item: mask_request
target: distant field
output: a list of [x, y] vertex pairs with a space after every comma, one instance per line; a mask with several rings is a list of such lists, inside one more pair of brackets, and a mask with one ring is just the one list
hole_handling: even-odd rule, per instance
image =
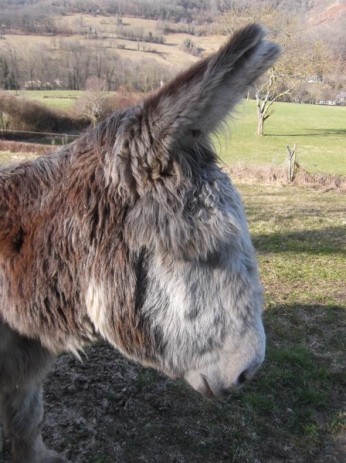
[[[82, 29], [87, 30], [89, 26], [95, 28], [97, 31], [109, 34], [111, 36], [115, 34], [119, 27], [123, 27], [125, 31], [129, 29], [136, 30], [141, 30], [146, 34], [151, 33], [155, 36], [163, 35], [165, 39], [165, 44], [158, 44], [154, 43], [150, 44], [151, 49], [156, 50], [158, 54], [148, 53], [138, 49], [138, 43], [134, 41], [116, 38], [105, 41], [112, 47], [125, 46], [125, 49], [121, 48], [116, 50], [120, 56], [132, 59], [152, 58], [162, 63], [172, 65], [178, 68], [183, 67], [194, 62], [197, 58], [181, 50], [181, 46], [186, 38], [191, 39], [199, 47], [203, 49], [206, 54], [215, 51], [226, 38], [219, 35], [193, 35], [182, 32], [167, 33], [163, 34], [158, 27], [158, 21], [149, 19], [129, 17], [123, 17], [123, 25], [118, 25], [115, 17], [107, 17], [75, 14], [59, 19], [64, 25], [68, 24], [72, 29], [77, 31], [81, 29], [81, 17], [82, 19]], [[99, 41], [88, 40], [98, 47]], [[177, 27], [176, 23], [171, 26]]]
[[[154, 20], [127, 17], [123, 17], [123, 25], [119, 26], [116, 17], [110, 17], [74, 14], [56, 18], [57, 22], [71, 32], [67, 34], [56, 36], [20, 35], [6, 34], [6, 40], [0, 40], [0, 47], [15, 46], [19, 54], [24, 50], [29, 51], [42, 46], [50, 49], [53, 56], [60, 53], [61, 42], [73, 40], [77, 40], [82, 44], [94, 48], [106, 48], [121, 57], [136, 61], [144, 59], [152, 59], [160, 63], [171, 66], [177, 69], [182, 68], [196, 61], [198, 58], [182, 50], [181, 46], [186, 38], [190, 39], [207, 54], [217, 49], [226, 38], [220, 35], [194, 36], [183, 32], [163, 34], [158, 28], [158, 22]], [[164, 35], [165, 44], [147, 43], [145, 51], [140, 41], [123, 39], [117, 33], [120, 27], [125, 31], [133, 30], [142, 31], [146, 34], [151, 33], [155, 36]], [[95, 39], [84, 34], [91, 29], [95, 30], [100, 35], [105, 34], [107, 39]]]
[[292, 148], [295, 142], [297, 146], [298, 160], [303, 167], [310, 172], [319, 172], [346, 175], [346, 107], [334, 107], [278, 103], [275, 107], [275, 112], [267, 121], [265, 127], [265, 136], [260, 137], [255, 134], [256, 128], [256, 106], [254, 101], [246, 101], [238, 107], [237, 115], [232, 118], [225, 129], [215, 137], [215, 145], [221, 157], [227, 164], [242, 163], [253, 165], [281, 165], [287, 160], [287, 144]]
[[0, 164], [5, 163], [7, 163], [11, 161], [13, 157], [13, 153], [12, 153], [8, 151], [0, 151]]
[[[19, 90], [17, 91], [9, 91], [12, 95], [16, 95], [20, 98], [24, 98], [33, 100], [45, 105], [49, 107], [56, 108], [65, 111], [72, 111], [77, 100], [85, 94], [85, 90]], [[102, 92], [102, 95], [110, 95], [114, 92]]]
[[20, 90], [18, 91], [10, 91], [9, 93], [25, 98], [34, 100], [49, 107], [57, 108], [66, 111], [68, 111], [72, 109], [76, 101], [85, 93], [84, 91], [62, 90], [51, 90], [47, 91], [29, 90]]

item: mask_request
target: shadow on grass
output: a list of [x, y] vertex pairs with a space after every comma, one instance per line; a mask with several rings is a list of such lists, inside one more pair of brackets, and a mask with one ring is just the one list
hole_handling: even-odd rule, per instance
[[254, 246], [258, 251], [263, 253], [268, 252], [299, 252], [323, 254], [328, 254], [337, 253], [346, 254], [345, 243], [345, 228], [341, 226], [335, 227], [327, 227], [316, 230], [306, 230], [283, 233], [284, 232], [277, 232], [269, 234], [254, 234], [253, 237]]
[[266, 327], [268, 342], [269, 345], [285, 348], [293, 347], [299, 345], [315, 351], [344, 350], [346, 342], [346, 338], [343, 335], [343, 331], [346, 324], [346, 306], [330, 304], [329, 305], [319, 304], [297, 304], [284, 304], [267, 308], [264, 313], [264, 320]]
[[[296, 304], [276, 306], [266, 310], [264, 315], [267, 335], [267, 351], [266, 362], [251, 385], [249, 393], [244, 390], [244, 400], [253, 403], [255, 419], [267, 429], [262, 432], [271, 436], [277, 441], [273, 446], [279, 451], [284, 441], [293, 443], [290, 453], [295, 453], [295, 458], [287, 454], [287, 461], [346, 461], [341, 456], [344, 451], [338, 442], [338, 437], [343, 433], [342, 413], [345, 403], [345, 389], [346, 373], [344, 328], [346, 324], [346, 308], [338, 305], [311, 305]], [[333, 458], [326, 460], [327, 449]], [[260, 454], [265, 449], [261, 446]], [[315, 454], [315, 459], [310, 459]]]
[[342, 135], [346, 135], [346, 129], [340, 129], [342, 128], [338, 129], [311, 129], [310, 128], [308, 132], [296, 133], [279, 133], [281, 134], [267, 133], [264, 135], [267, 137], [313, 137], [317, 136], [317, 137], [321, 136], [325, 137], [329, 136]]

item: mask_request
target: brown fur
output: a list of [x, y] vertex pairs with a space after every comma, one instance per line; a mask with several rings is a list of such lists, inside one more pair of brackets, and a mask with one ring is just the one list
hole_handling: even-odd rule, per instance
[[[252, 82], [274, 62], [278, 53], [277, 47], [264, 41], [264, 33], [260, 27], [253, 25], [239, 32], [217, 53], [197, 64], [138, 105], [114, 114], [74, 143], [32, 161], [0, 170], [0, 371], [0, 413], [6, 431], [13, 441], [13, 460], [18, 463], [62, 462], [62, 458], [47, 450], [42, 442], [39, 429], [42, 418], [41, 379], [54, 356], [64, 351], [77, 352], [101, 336], [129, 357], [173, 376], [183, 376], [201, 393], [221, 395], [231, 387], [237, 387], [254, 374], [264, 358], [264, 333], [261, 318], [261, 291], [254, 254], [239, 196], [228, 178], [220, 169], [208, 136], [222, 121]], [[16, 431], [16, 421], [25, 424]]]

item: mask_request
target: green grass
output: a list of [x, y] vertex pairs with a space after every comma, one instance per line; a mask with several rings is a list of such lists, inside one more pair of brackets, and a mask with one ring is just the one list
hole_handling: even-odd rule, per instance
[[248, 216], [251, 220], [251, 229], [255, 246], [258, 249], [262, 272], [267, 288], [266, 294], [269, 301], [292, 303], [300, 302], [321, 304], [328, 303], [337, 304], [341, 303], [342, 287], [345, 275], [346, 266], [345, 262], [346, 246], [344, 231], [346, 220], [346, 214], [344, 204], [345, 196], [336, 192], [323, 193], [309, 189], [286, 187], [276, 187], [248, 186], [242, 187], [244, 200], [247, 205]]
[[24, 153], [26, 152], [21, 152], [15, 153], [8, 151], [0, 151], [0, 165], [3, 164], [9, 164], [14, 161], [17, 162], [35, 158], [37, 156], [37, 152], [33, 152], [34, 150], [33, 148], [32, 152]]
[[238, 108], [236, 116], [232, 118], [227, 127], [215, 137], [215, 145], [221, 157], [227, 164], [242, 163], [253, 165], [281, 165], [287, 160], [287, 144], [291, 149], [296, 142], [297, 148], [298, 160], [303, 167], [310, 172], [319, 172], [346, 175], [346, 107], [334, 107], [281, 103], [275, 104], [275, 113], [265, 122], [265, 136], [261, 137], [255, 134], [257, 122], [255, 101], [245, 101]]
[[71, 110], [78, 99], [85, 93], [84, 91], [62, 90], [40, 90], [21, 90], [17, 91], [10, 91], [11, 94], [21, 97], [34, 100], [49, 107], [51, 107], [67, 111]]
[[[344, 353], [346, 349], [345, 333], [346, 319], [345, 291], [346, 247], [344, 228], [346, 221], [345, 196], [336, 192], [321, 193], [310, 189], [239, 185], [247, 210], [252, 235], [257, 250], [262, 280], [265, 290], [266, 300], [265, 321], [268, 341], [266, 366], [259, 373], [254, 385], [244, 392], [242, 399], [248, 417], [249, 433], [255, 436], [253, 446], [259, 445], [262, 456], [267, 444], [271, 456], [286, 452], [289, 461], [308, 461], [320, 452], [326, 442], [331, 442], [345, 430], [345, 417], [342, 412], [346, 377]], [[241, 434], [236, 445], [245, 451], [244, 461], [252, 461], [244, 446], [245, 434]]]
[[13, 156], [13, 153], [12, 153], [8, 151], [0, 151], [0, 164], [10, 162]]

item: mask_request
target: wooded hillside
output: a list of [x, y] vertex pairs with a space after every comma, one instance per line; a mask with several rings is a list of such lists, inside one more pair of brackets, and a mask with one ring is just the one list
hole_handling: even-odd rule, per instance
[[0, 89], [90, 89], [114, 91], [120, 88], [130, 91], [146, 92], [158, 86], [182, 68], [217, 48], [222, 42], [225, 35], [246, 23], [256, 21], [266, 25], [273, 39], [280, 43], [283, 49], [283, 57], [277, 67], [275, 77], [276, 93], [282, 101], [342, 103], [343, 93], [346, 89], [345, 67], [346, 57], [346, 35], [344, 25], [346, 14], [346, 2], [322, 0], [296, 2], [289, 0], [234, 0], [118, 0], [100, 0], [96, 2], [85, 0], [65, 0], [61, 2], [50, 0], [3, 0], [2, 5], [0, 31]]

